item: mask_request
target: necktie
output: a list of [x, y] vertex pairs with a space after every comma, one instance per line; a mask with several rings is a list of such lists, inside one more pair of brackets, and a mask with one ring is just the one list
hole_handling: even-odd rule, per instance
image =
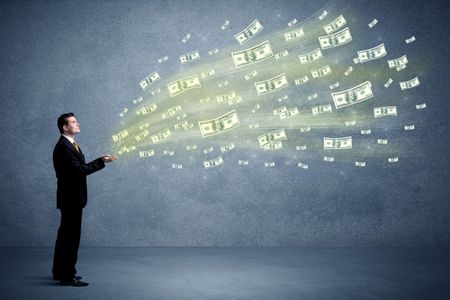
[[78, 152], [80, 152], [78, 145], [75, 140], [73, 143], [73, 144]]

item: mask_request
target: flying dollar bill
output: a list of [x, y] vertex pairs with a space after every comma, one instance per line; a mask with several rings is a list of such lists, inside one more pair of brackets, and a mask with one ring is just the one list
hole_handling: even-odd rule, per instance
[[135, 136], [136, 141], [139, 141], [143, 139], [147, 136], [148, 136], [149, 132], [147, 129], [143, 130], [142, 132]]
[[153, 91], [151, 91], [151, 95], [154, 96], [155, 96], [160, 93], [161, 93], [161, 89], [159, 88]]
[[409, 89], [414, 88], [420, 85], [420, 81], [419, 81], [418, 77], [416, 77], [412, 79], [411, 80], [399, 82], [400, 87], [402, 91], [405, 90]]
[[182, 64], [185, 64], [189, 62], [195, 61], [200, 59], [200, 55], [197, 49], [196, 51], [194, 51], [184, 54], [179, 57]]
[[348, 24], [343, 16], [344, 15], [341, 15], [328, 24], [324, 26], [323, 27], [323, 28], [328, 35], [331, 34], [341, 28], [345, 25]]
[[332, 90], [340, 86], [339, 82], [336, 82], [334, 83], [329, 86], [330, 90]]
[[347, 76], [353, 71], [353, 67], [350, 66], [344, 73], [346, 77]]
[[170, 129], [167, 128], [156, 134], [150, 137], [153, 143], [155, 144], [160, 143], [167, 139], [170, 135], [171, 137], [171, 133]]
[[158, 59], [158, 63], [162, 63], [168, 60], [168, 56], [163, 56], [165, 57], [162, 57]]
[[139, 126], [139, 128], [141, 131], [149, 127], [151, 125], [147, 122]]
[[332, 71], [329, 65], [326, 65], [318, 69], [312, 70], [311, 71], [312, 77], [315, 78], [324, 77], [332, 73]]
[[334, 160], [334, 157], [330, 156], [325, 156], [324, 155], [323, 160], [329, 162], [334, 162], [335, 158]]
[[132, 151], [136, 150], [136, 146], [134, 145], [133, 145], [129, 147], [123, 146], [121, 147], [118, 152], [119, 154], [120, 155], [126, 152], [126, 153], [130, 153]]
[[265, 145], [278, 141], [287, 140], [287, 136], [285, 130], [283, 129], [279, 129], [264, 134], [259, 136], [258, 137], [258, 141], [261, 148], [264, 148]]
[[188, 39], [189, 40], [191, 36], [188, 32], [182, 39], [183, 44], [184, 43], [187, 43]]
[[395, 106], [386, 106], [382, 107], [376, 107], [373, 109], [374, 113], [374, 118], [378, 118], [386, 116], [397, 116], [397, 107]]
[[376, 46], [372, 48], [359, 51], [357, 51], [358, 59], [360, 63], [362, 63], [378, 59], [387, 55], [387, 51], [386, 51], [384, 43], [381, 44]]
[[399, 158], [397, 157], [391, 157], [393, 158], [388, 158], [388, 162], [391, 163], [395, 163], [399, 161]]
[[283, 50], [275, 54], [274, 57], [276, 60], [280, 59], [280, 58], [288, 56], [289, 54], [288, 50], [286, 49], [287, 50]]
[[222, 156], [220, 156], [211, 160], [203, 161], [204, 168], [207, 169], [214, 168], [220, 165], [224, 164], [224, 162]]
[[225, 30], [228, 26], [230, 24], [229, 20], [226, 19], [221, 27], [222, 30]]
[[405, 132], [406, 131], [414, 130], [415, 129], [415, 125], [405, 125], [404, 128]]
[[139, 84], [144, 91], [145, 91], [152, 85], [161, 78], [159, 74], [156, 71], [152, 73], [139, 82]]
[[407, 57], [408, 56], [404, 55], [400, 57], [392, 60], [388, 60], [387, 62], [390, 69], [396, 68], [397, 70], [408, 63]]
[[377, 143], [383, 145], [384, 145], [388, 144], [388, 140], [386, 139], [377, 139]]
[[146, 115], [151, 113], [157, 109], [157, 105], [158, 104], [154, 103], [150, 105], [142, 108], [136, 111], [136, 114], [139, 115]]
[[240, 102], [241, 98], [236, 94], [234, 90], [225, 94], [216, 96], [217, 103], [218, 102], [233, 102]]
[[284, 35], [286, 42], [287, 42], [298, 39], [304, 36], [305, 34], [303, 28], [301, 28], [285, 33]]
[[235, 144], [233, 143], [231, 143], [225, 146], [223, 146], [219, 149], [221, 149], [221, 152], [225, 152], [230, 151], [234, 149], [235, 149]]
[[308, 169], [308, 165], [301, 162], [300, 162], [296, 165], [299, 167], [303, 169]]
[[155, 152], [152, 148], [151, 150], [145, 151], [139, 151], [139, 157], [150, 157], [155, 155]]
[[203, 150], [203, 153], [206, 154], [210, 153], [214, 151], [214, 147], [211, 146]]
[[264, 166], [267, 167], [275, 167], [276, 163], [274, 162], [264, 162]]
[[183, 165], [181, 164], [172, 164], [172, 169], [182, 169], [183, 167]]
[[323, 20], [328, 14], [328, 13], [325, 9], [320, 16], [318, 18], [319, 20]]
[[143, 101], [143, 97], [138, 97], [140, 98], [134, 99], [132, 100], [133, 104], [137, 104]]
[[219, 49], [217, 48], [215, 48], [211, 50], [208, 50], [208, 53], [210, 56], [218, 53], [219, 51]]
[[352, 41], [352, 37], [350, 31], [348, 27], [347, 27], [337, 32], [330, 35], [324, 36], [319, 36], [318, 39], [322, 50], [337, 47], [348, 43]]
[[352, 88], [339, 92], [331, 93], [336, 109], [339, 109], [348, 106], [363, 102], [373, 97], [372, 85], [370, 81], [366, 81]]
[[332, 113], [332, 108], [331, 104], [327, 104], [329, 105], [324, 105], [313, 107], [312, 108], [312, 115], [315, 116], [319, 115], [320, 114], [328, 112], [328, 113]]
[[257, 70], [253, 70], [252, 72], [248, 73], [244, 76], [245, 80], [247, 81], [253, 78], [254, 77], [258, 74]]
[[278, 98], [277, 101], [280, 102], [286, 101], [288, 99], [288, 95], [284, 95], [284, 96]]
[[295, 85], [301, 85], [309, 81], [309, 79], [308, 75], [305, 75], [299, 78], [294, 80], [295, 81]]
[[369, 28], [373, 28], [378, 22], [378, 20], [374, 18], [368, 25]]
[[323, 55], [320, 48], [318, 48], [306, 54], [304, 54], [298, 55], [299, 61], [300, 59], [301, 64], [304, 64], [312, 62], [317, 60], [323, 57]]
[[288, 27], [292, 27], [294, 25], [298, 22], [297, 19], [294, 18], [294, 19], [289, 22], [288, 23]]
[[307, 145], [297, 145], [296, 148], [297, 151], [303, 151], [307, 150]]
[[324, 150], [345, 150], [352, 149], [352, 137], [350, 136], [346, 136], [348, 137], [334, 138], [324, 137], [323, 140], [323, 146]]
[[234, 36], [238, 42], [242, 45], [243, 44], [255, 36], [264, 29], [263, 25], [257, 20], [259, 19], [255, 19], [251, 24], [241, 31], [235, 35]]
[[362, 130], [361, 131], [362, 136], [363, 135], [367, 135], [371, 134], [371, 129], [364, 129]]
[[223, 115], [209, 120], [207, 120], [198, 122], [201, 132], [203, 138], [213, 135], [225, 132], [229, 130], [237, 128], [240, 124], [238, 116], [235, 109]]
[[273, 53], [269, 41], [265, 41], [253, 47], [240, 51], [235, 52], [231, 52], [232, 57], [236, 68], [242, 67], [262, 61], [269, 58], [273, 56]]
[[118, 142], [116, 141], [120, 141], [122, 140], [129, 135], [129, 134], [127, 130], [123, 130], [121, 131], [117, 134], [112, 136], [113, 141]]
[[311, 127], [301, 127], [300, 130], [301, 133], [310, 132], [311, 131]]
[[163, 153], [163, 155], [168, 156], [172, 156], [176, 153], [174, 151], [168, 150], [164, 150]]
[[411, 36], [411, 37], [405, 40], [406, 44], [409, 44], [415, 41], [415, 39], [416, 41], [415, 36]]
[[172, 107], [168, 109], [163, 113], [161, 115], [162, 119], [166, 119], [171, 117], [177, 113], [178, 111], [182, 110], [181, 106], [179, 105]]
[[366, 162], [355, 161], [355, 166], [360, 167], [365, 167], [366, 166]]
[[271, 151], [275, 150], [279, 150], [283, 148], [283, 146], [282, 141], [274, 141], [272, 142], [267, 144], [262, 147], [263, 150], [271, 150]]
[[200, 74], [203, 79], [215, 75], [215, 71], [214, 69], [210, 69], [210, 70], [203, 72]]
[[346, 121], [345, 123], [345, 126], [352, 126], [356, 125], [356, 121], [354, 120], [350, 121]]
[[249, 163], [249, 161], [247, 160], [238, 160], [238, 164], [241, 165], [248, 165]]
[[277, 91], [288, 86], [289, 85], [286, 77], [285, 73], [281, 73], [281, 74], [267, 80], [254, 83], [258, 96], [262, 95]]
[[308, 96], [307, 97], [309, 101], [313, 100], [317, 98], [318, 98], [318, 93], [317, 92]]
[[394, 79], [390, 78], [388, 80], [384, 85], [385, 88], [387, 88], [392, 84], [393, 80]]
[[287, 119], [287, 118], [291, 118], [299, 114], [299, 111], [297, 107], [293, 107], [288, 109], [287, 110], [282, 112], [279, 114], [280, 120]]
[[193, 76], [185, 78], [179, 80], [168, 84], [167, 86], [171, 97], [174, 97], [178, 95], [187, 90], [195, 88], [200, 88], [201, 86], [200, 77], [196, 75]]
[[196, 150], [198, 148], [196, 144], [190, 144], [192, 145], [187, 145], [186, 148], [187, 152], [188, 151]]
[[418, 110], [423, 109], [427, 107], [426, 103], [421, 103], [423, 104], [417, 104], [416, 106], [416, 110]]
[[122, 119], [128, 111], [128, 108], [124, 108], [119, 114], [119, 115]]
[[276, 116], [283, 112], [287, 111], [287, 110], [286, 106], [282, 106], [284, 107], [280, 107], [274, 110], [273, 111], [273, 115]]

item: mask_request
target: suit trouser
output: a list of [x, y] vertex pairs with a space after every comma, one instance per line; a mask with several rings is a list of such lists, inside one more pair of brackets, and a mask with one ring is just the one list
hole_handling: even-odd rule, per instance
[[52, 272], [54, 277], [58, 277], [62, 280], [70, 280], [75, 276], [76, 272], [75, 264], [76, 265], [81, 234], [82, 212], [82, 208], [66, 208], [60, 209], [61, 215], [61, 220], [55, 245], [54, 254], [53, 267]]

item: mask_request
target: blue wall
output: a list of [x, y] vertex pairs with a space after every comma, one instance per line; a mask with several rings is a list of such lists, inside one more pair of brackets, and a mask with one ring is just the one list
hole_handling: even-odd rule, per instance
[[[418, 70], [422, 85], [411, 96], [416, 103], [426, 102], [428, 107], [417, 116], [415, 132], [402, 144], [406, 149], [398, 164], [390, 165], [369, 157], [367, 168], [357, 168], [347, 161], [329, 164], [314, 156], [307, 171], [297, 168], [295, 160], [273, 153], [269, 155], [258, 151], [237, 150], [232, 157], [235, 161], [246, 158], [253, 162], [246, 169], [232, 163], [213, 170], [204, 170], [200, 160], [181, 170], [172, 170], [168, 158], [145, 160], [126, 155], [89, 178], [89, 201], [84, 213], [82, 246], [313, 246], [450, 246], [449, 156], [448, 43], [448, 15], [442, 4], [405, 1], [331, 1], [329, 11], [349, 11], [354, 24], [367, 24], [375, 17], [380, 21], [375, 28], [382, 39], [401, 41], [414, 34], [417, 39], [408, 50], [412, 70]], [[111, 135], [115, 133], [121, 122], [118, 113], [134, 99], [144, 94], [137, 83], [157, 67], [163, 75], [173, 75], [178, 71], [177, 56], [196, 48], [202, 51], [237, 44], [232, 35], [256, 18], [262, 21], [268, 33], [283, 30], [291, 19], [305, 20], [326, 5], [326, 1], [252, 1], [17, 1], [0, 4], [0, 83], [1, 93], [0, 168], [0, 246], [53, 246], [59, 221], [55, 198], [56, 182], [51, 157], [53, 148], [59, 136], [55, 121], [62, 112], [73, 111], [81, 124], [81, 133], [77, 138], [89, 161], [111, 150]], [[235, 26], [226, 36], [219, 28], [226, 18]], [[157, 59], [165, 55], [172, 59], [163, 68], [157, 64]], [[188, 46], [179, 42], [186, 31], [193, 35]], [[263, 161], [276, 161], [276, 168], [263, 168]]]

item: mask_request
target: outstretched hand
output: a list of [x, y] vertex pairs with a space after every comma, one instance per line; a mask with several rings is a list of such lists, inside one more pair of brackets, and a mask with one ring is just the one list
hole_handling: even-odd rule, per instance
[[101, 156], [101, 157], [103, 161], [103, 162], [108, 163], [109, 163], [117, 159], [118, 157], [114, 155], [108, 154], [104, 155]]

